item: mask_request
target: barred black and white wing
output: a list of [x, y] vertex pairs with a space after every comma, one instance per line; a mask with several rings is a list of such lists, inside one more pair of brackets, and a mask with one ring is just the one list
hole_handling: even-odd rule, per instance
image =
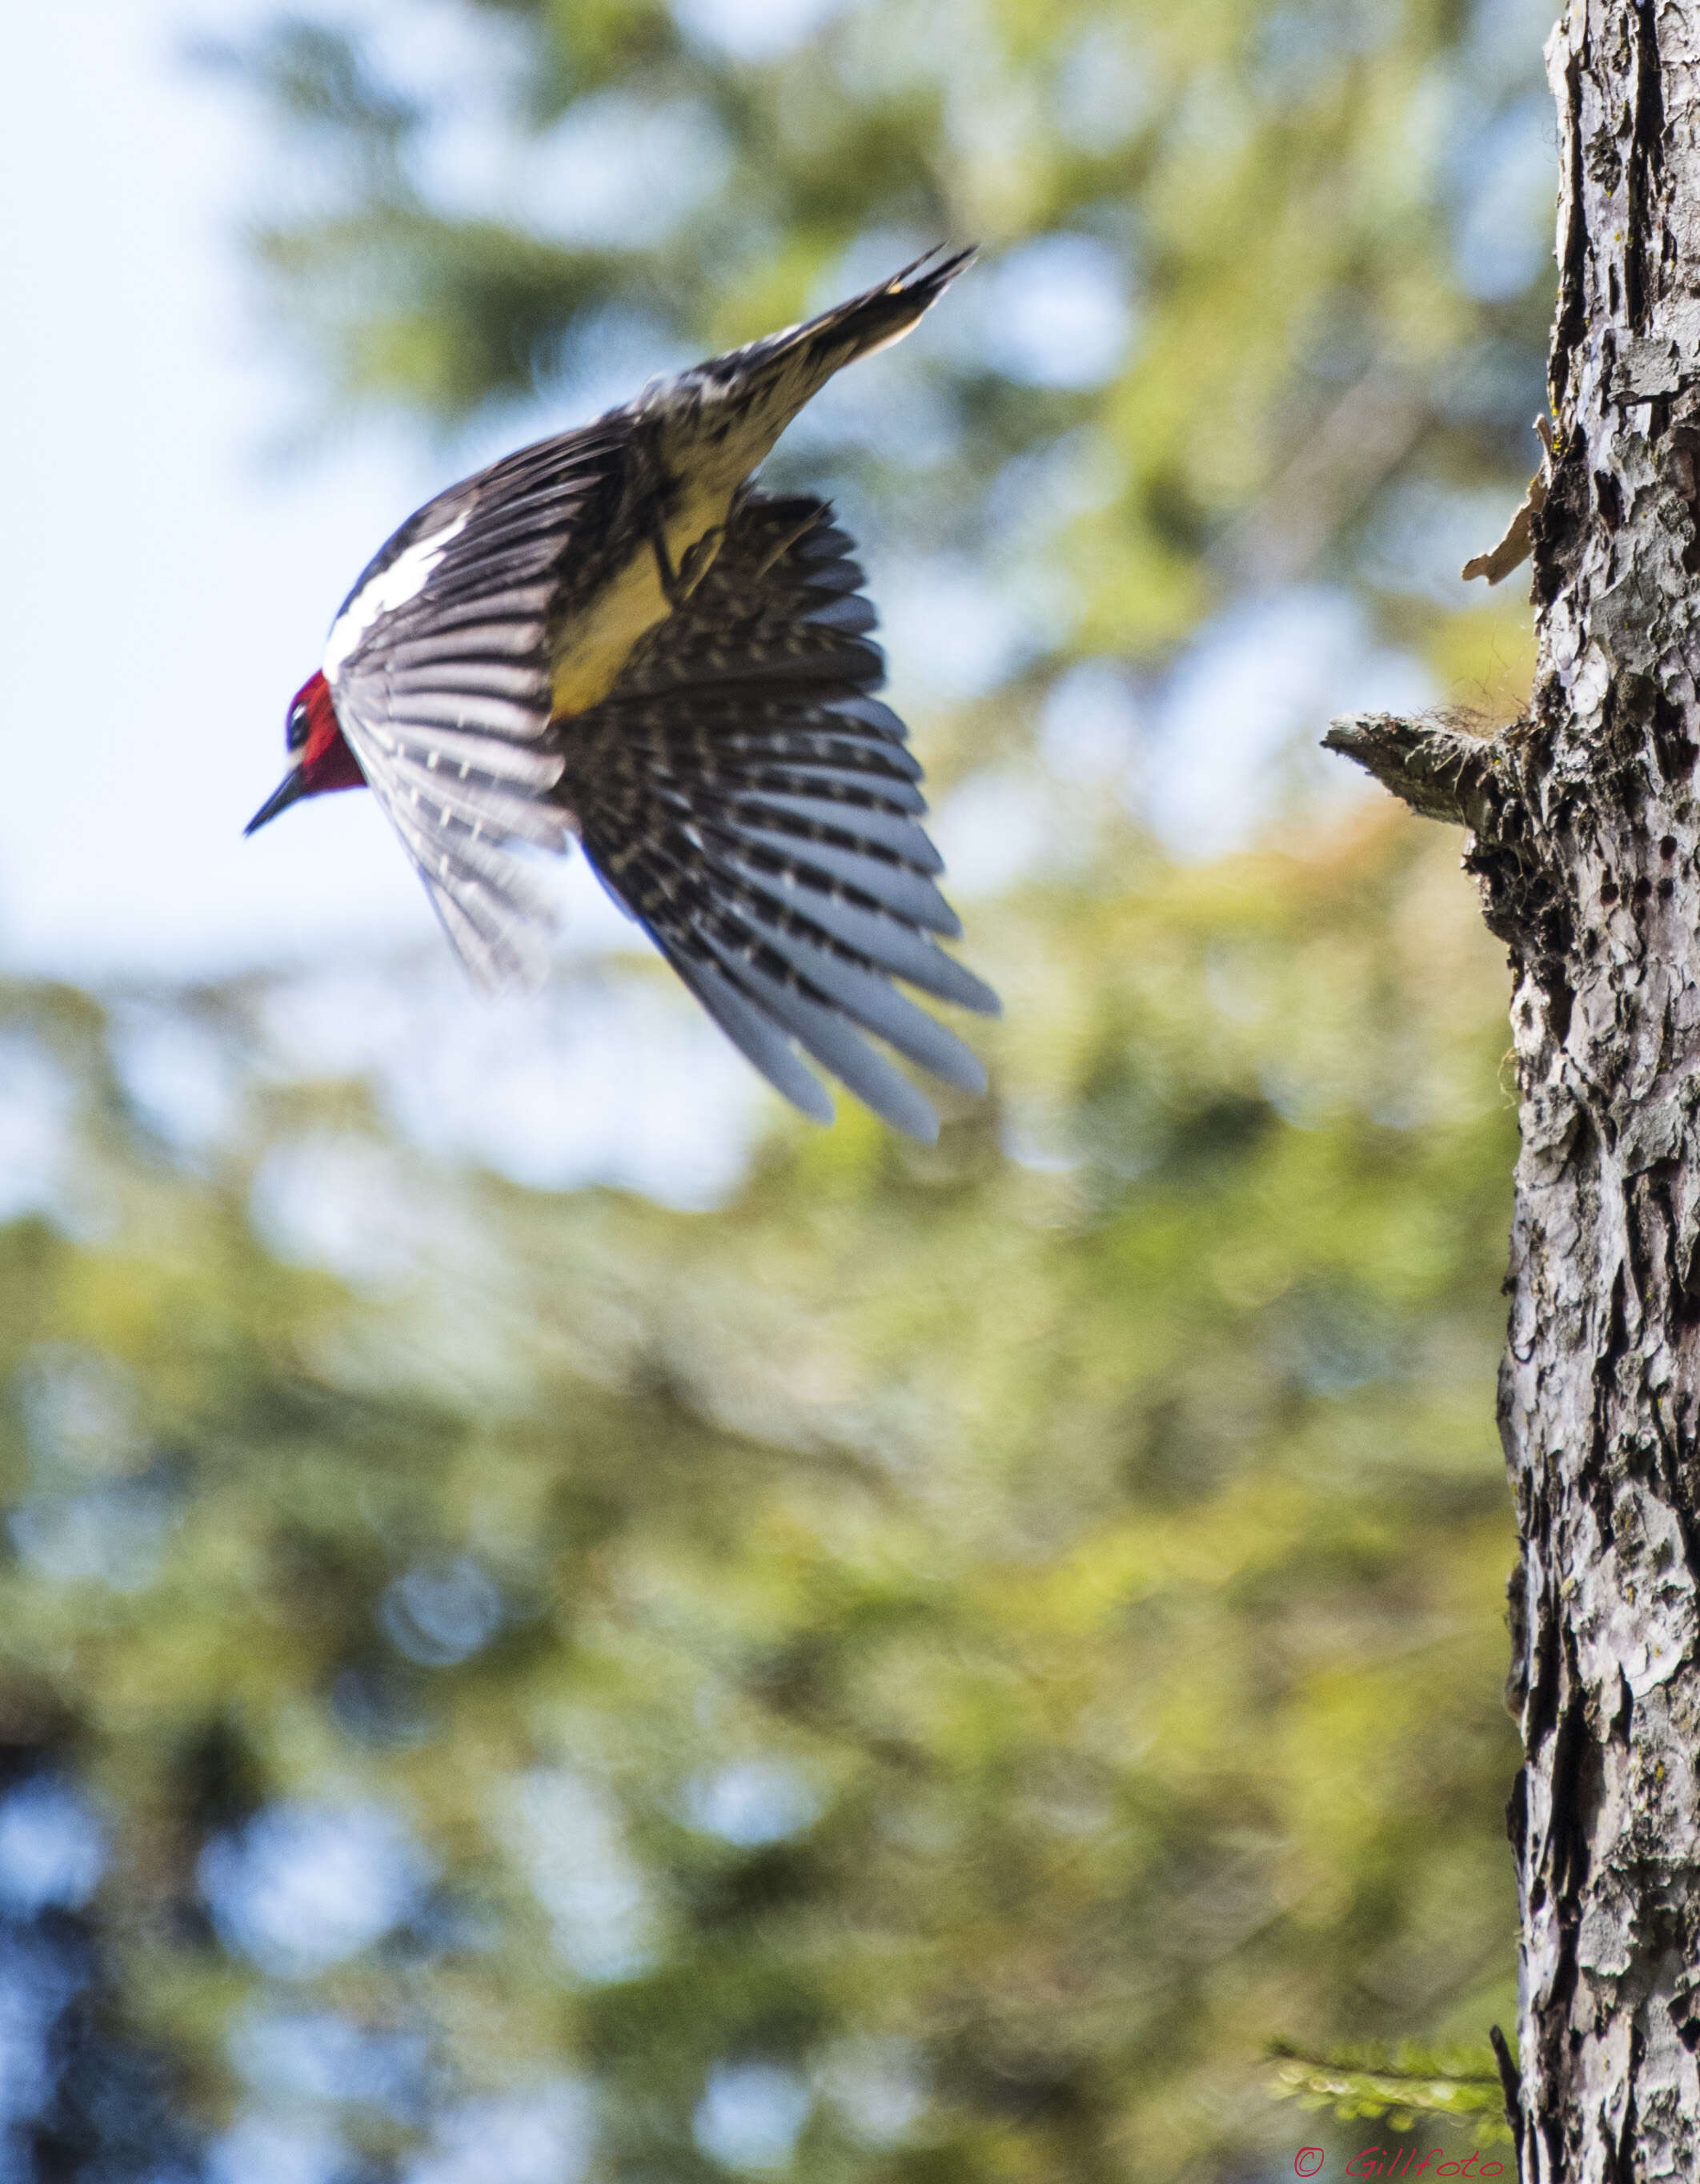
[[688, 601], [642, 640], [604, 702], [558, 725], [564, 769], [555, 795], [575, 813], [586, 851], [609, 891], [639, 920], [707, 1011], [774, 1086], [810, 1116], [830, 1121], [832, 1104], [797, 1050], [814, 1058], [891, 1123], [925, 1140], [936, 1135], [936, 1117], [915, 1087], [860, 1034], [871, 1032], [901, 1055], [969, 1093], [985, 1090], [984, 1068], [962, 1040], [897, 989], [897, 981], [972, 1011], [997, 1011], [994, 993], [936, 944], [961, 929], [934, 882], [942, 862], [919, 822], [926, 808], [902, 722], [871, 694], [883, 682], [883, 656], [867, 639], [875, 619], [848, 540], [821, 502], [746, 493], [736, 504], [720, 553]]
[[548, 736], [552, 710], [548, 624], [563, 560], [604, 533], [619, 486], [624, 439], [605, 422], [526, 449], [431, 501], [395, 534], [357, 582], [332, 625], [323, 664], [344, 737], [420, 873], [448, 935], [475, 978], [488, 989], [540, 977], [547, 962], [549, 900], [523, 847], [563, 848], [563, 811], [549, 800], [564, 766]]

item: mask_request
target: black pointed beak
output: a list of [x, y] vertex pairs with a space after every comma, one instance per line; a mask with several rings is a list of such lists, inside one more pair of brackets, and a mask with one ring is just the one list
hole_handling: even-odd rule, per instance
[[307, 784], [303, 770], [298, 766], [292, 770], [249, 822], [244, 830], [245, 837], [252, 834], [307, 793]]

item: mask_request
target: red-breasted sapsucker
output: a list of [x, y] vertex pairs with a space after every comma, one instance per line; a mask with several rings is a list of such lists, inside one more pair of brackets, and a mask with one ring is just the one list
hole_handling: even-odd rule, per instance
[[931, 254], [823, 315], [652, 386], [594, 423], [525, 448], [437, 496], [402, 526], [362, 574], [333, 621], [321, 666], [292, 701], [286, 734], [292, 766], [247, 831], [315, 792], [369, 784], [402, 838], [451, 939], [477, 981], [490, 988], [540, 973], [546, 958], [547, 894], [525, 850], [580, 838], [595, 871], [719, 1025], [778, 1090], [814, 1117], [831, 1120], [831, 1101], [800, 1055], [810, 1056], [897, 1128], [931, 1139], [937, 1123], [920, 1093], [862, 1034], [970, 1093], [985, 1089], [982, 1066], [959, 1039], [897, 989], [896, 980], [969, 1010], [996, 1011], [996, 995], [935, 943], [961, 930], [934, 883], [942, 862], [919, 822], [926, 809], [903, 724], [876, 697], [884, 666], [853, 547], [820, 499], [763, 494], [749, 481], [785, 426], [837, 370], [907, 334], [974, 254]]

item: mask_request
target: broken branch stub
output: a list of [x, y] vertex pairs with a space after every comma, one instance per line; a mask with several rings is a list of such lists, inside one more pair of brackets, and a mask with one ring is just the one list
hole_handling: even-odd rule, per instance
[[1497, 801], [1497, 739], [1442, 722], [1405, 720], [1387, 715], [1360, 714], [1334, 720], [1323, 739], [1323, 747], [1349, 757], [1421, 816], [1481, 831]]

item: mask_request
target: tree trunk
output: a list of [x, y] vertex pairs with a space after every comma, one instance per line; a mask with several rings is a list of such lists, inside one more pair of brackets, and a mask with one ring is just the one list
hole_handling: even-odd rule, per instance
[[1526, 1755], [1508, 1813], [1523, 1910], [1518, 2071], [1505, 2061], [1524, 2184], [1700, 2177], [1700, 1650], [1696, 1646], [1700, 1554], [1700, 621], [1697, 466], [1700, 462], [1700, 0], [1574, 0], [1547, 48], [1559, 120], [1558, 297], [1551, 358], [1552, 454], [1531, 499], [1538, 667], [1530, 720], [1487, 739], [1431, 725], [1364, 719], [1336, 724], [1331, 738], [1423, 811], [1464, 822], [1489, 925], [1509, 944], [1521, 1123], [1500, 1418], [1523, 1541], [1512, 1592], [1512, 1699]]

